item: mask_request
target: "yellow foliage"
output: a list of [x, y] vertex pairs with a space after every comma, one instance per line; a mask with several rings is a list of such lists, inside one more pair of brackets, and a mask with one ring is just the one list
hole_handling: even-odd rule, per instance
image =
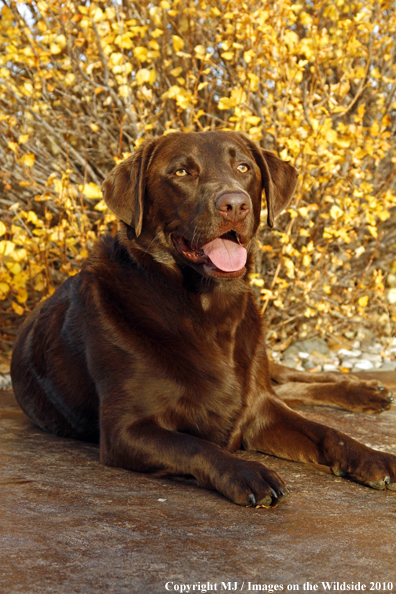
[[[99, 233], [114, 228], [114, 216], [108, 213], [100, 188], [105, 174], [117, 163], [129, 156], [148, 134], [160, 135], [176, 131], [227, 129], [245, 132], [261, 146], [292, 162], [300, 170], [300, 181], [291, 208], [278, 219], [276, 231], [269, 233], [263, 224], [262, 274], [253, 279], [264, 305], [271, 301], [270, 317], [305, 321], [321, 332], [351, 320], [371, 319], [385, 295], [386, 276], [376, 262], [380, 252], [388, 255], [383, 243], [395, 225], [396, 144], [394, 137], [396, 102], [392, 94], [396, 84], [396, 2], [388, 0], [371, 0], [303, 2], [262, 0], [233, 0], [216, 3], [161, 0], [121, 3], [92, 0], [87, 6], [76, 0], [29, 0], [29, 19], [23, 4], [12, 0], [1, 8], [0, 31], [0, 208], [0, 299], [7, 310], [21, 316], [66, 277], [75, 273]], [[388, 302], [385, 309], [390, 320], [395, 319], [394, 303]]]

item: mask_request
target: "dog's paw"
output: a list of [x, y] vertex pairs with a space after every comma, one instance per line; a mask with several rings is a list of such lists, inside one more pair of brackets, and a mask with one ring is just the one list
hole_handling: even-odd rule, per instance
[[290, 491], [287, 487], [285, 482], [281, 479], [277, 473], [257, 462], [236, 459], [235, 464], [222, 473], [219, 483], [216, 487], [223, 495], [238, 505], [245, 506], [261, 506], [268, 507], [276, 505], [285, 498]]
[[336, 389], [340, 391], [340, 397], [350, 410], [354, 412], [363, 412], [367, 414], [376, 414], [388, 410], [392, 406], [394, 399], [392, 391], [384, 387], [378, 380], [363, 380], [356, 378], [348, 378], [337, 384]]
[[396, 456], [366, 448], [367, 452], [354, 462], [335, 463], [331, 468], [334, 475], [344, 477], [374, 489], [396, 491]]

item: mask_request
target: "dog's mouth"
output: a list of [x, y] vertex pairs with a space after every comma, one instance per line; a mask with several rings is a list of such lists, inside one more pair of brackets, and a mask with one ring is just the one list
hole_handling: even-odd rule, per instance
[[247, 259], [247, 252], [240, 239], [239, 234], [232, 230], [220, 236], [205, 244], [201, 245], [196, 244], [179, 235], [173, 235], [173, 241], [176, 248], [183, 257], [192, 264], [203, 265], [205, 272], [211, 275], [226, 278], [234, 278], [242, 275], [245, 271], [245, 266]]

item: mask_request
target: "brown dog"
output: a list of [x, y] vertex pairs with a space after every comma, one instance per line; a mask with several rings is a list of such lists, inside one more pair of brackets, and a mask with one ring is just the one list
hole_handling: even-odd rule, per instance
[[269, 363], [266, 355], [264, 325], [249, 289], [248, 274], [252, 267], [255, 234], [259, 225], [263, 188], [266, 195], [270, 227], [276, 215], [288, 206], [296, 185], [296, 169], [255, 145], [241, 133], [219, 132], [175, 134], [145, 142], [132, 156], [114, 169], [104, 183], [105, 201], [121, 220], [117, 238], [105, 237], [98, 243], [79, 274], [69, 279], [31, 314], [17, 338], [12, 361], [12, 377], [15, 394], [23, 410], [40, 427], [55, 434], [85, 440], [100, 440], [101, 462], [137, 471], [189, 475], [240, 505], [271, 504], [284, 497], [288, 488], [280, 477], [260, 463], [241, 459], [232, 454], [240, 447], [294, 460], [329, 465], [334, 473], [378, 489], [396, 489], [396, 457], [370, 449], [338, 431], [306, 419], [281, 402], [280, 398], [339, 405], [350, 410], [378, 411], [390, 407], [391, 395], [375, 381], [364, 382], [333, 374], [304, 374]]

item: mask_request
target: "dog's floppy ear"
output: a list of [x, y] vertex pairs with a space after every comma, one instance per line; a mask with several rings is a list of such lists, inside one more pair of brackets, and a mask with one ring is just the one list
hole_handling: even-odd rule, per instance
[[136, 236], [139, 236], [142, 230], [146, 175], [148, 166], [153, 149], [157, 139], [152, 139], [145, 142], [135, 151], [133, 155], [115, 167], [109, 174], [104, 181], [102, 186], [104, 195], [104, 199], [109, 208], [123, 221], [134, 228]]
[[275, 217], [288, 207], [295, 190], [297, 184], [298, 172], [292, 165], [280, 159], [270, 151], [259, 149], [260, 157], [258, 164], [261, 170], [263, 185], [265, 190], [266, 196], [268, 215], [267, 219], [269, 227], [273, 229]]
[[244, 134], [238, 133], [247, 143], [261, 171], [263, 189], [265, 190], [267, 205], [268, 216], [267, 218], [269, 227], [273, 229], [275, 217], [288, 207], [295, 190], [297, 184], [298, 172], [292, 165], [280, 159], [270, 151], [262, 149], [248, 137]]

